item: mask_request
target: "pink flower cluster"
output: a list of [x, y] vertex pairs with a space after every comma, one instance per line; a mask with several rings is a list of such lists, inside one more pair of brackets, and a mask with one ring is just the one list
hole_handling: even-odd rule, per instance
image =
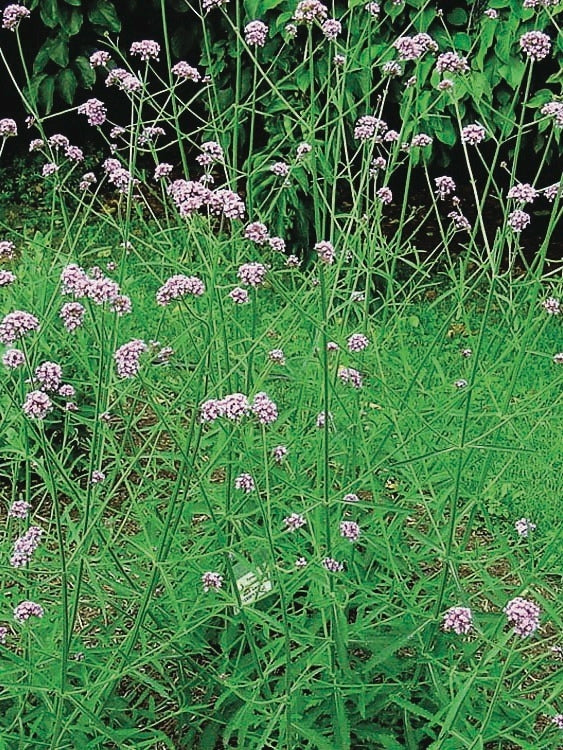
[[462, 57], [455, 52], [450, 51], [439, 55], [436, 61], [436, 70], [440, 73], [446, 72], [461, 73], [469, 71], [469, 67], [466, 59]]
[[486, 130], [482, 125], [475, 123], [462, 128], [461, 135], [461, 141], [472, 145], [477, 145], [486, 138]]
[[328, 8], [319, 0], [300, 0], [293, 15], [293, 20], [297, 23], [301, 23], [309, 25], [315, 22], [322, 22], [327, 18], [328, 12]]
[[182, 217], [188, 218], [201, 209], [207, 209], [212, 215], [221, 216], [231, 219], [243, 219], [245, 212], [245, 206], [243, 201], [236, 193], [227, 189], [211, 190], [202, 182], [179, 179], [171, 183], [167, 188], [167, 192], [172, 199]]
[[539, 627], [539, 621], [540, 609], [538, 605], [531, 601], [520, 597], [516, 597], [508, 602], [503, 611], [506, 615], [509, 623], [513, 628], [513, 633], [523, 638], [527, 637], [534, 633]]
[[18, 519], [23, 520], [27, 517], [31, 508], [31, 504], [25, 501], [21, 500], [17, 500], [12, 503], [8, 512], [8, 516], [14, 518]]
[[106, 66], [111, 60], [111, 56], [107, 51], [103, 50], [99, 50], [92, 53], [89, 58], [90, 66], [94, 68]]
[[39, 320], [33, 315], [25, 311], [15, 311], [6, 315], [0, 324], [0, 342], [4, 344], [12, 344], [19, 338], [23, 337], [30, 333], [39, 329]]
[[6, 138], [7, 137], [12, 137], [17, 135], [17, 127], [16, 123], [13, 119], [9, 118], [2, 118], [0, 121], [0, 137]]
[[130, 54], [133, 56], [138, 56], [143, 61], [148, 61], [152, 59], [158, 61], [160, 52], [160, 46], [155, 40], [141, 40], [143, 41], [132, 42], [130, 49]]
[[115, 351], [114, 358], [116, 365], [117, 373], [120, 378], [131, 378], [137, 375], [140, 369], [140, 355], [148, 349], [147, 344], [143, 341], [139, 339], [135, 339], [124, 344]]
[[93, 126], [101, 126], [106, 121], [107, 115], [107, 110], [103, 102], [96, 98], [91, 98], [78, 107], [78, 113], [86, 116], [90, 125]]
[[201, 578], [203, 586], [203, 589], [206, 593], [211, 590], [217, 590], [222, 588], [224, 580], [222, 575], [216, 572], [208, 571], [203, 574]]
[[459, 606], [454, 606], [447, 610], [443, 618], [442, 627], [445, 632], [452, 631], [459, 635], [465, 635], [470, 632], [473, 626], [473, 621], [471, 609]]
[[255, 20], [245, 26], [244, 31], [245, 42], [250, 46], [256, 46], [263, 47], [266, 41], [268, 32], [268, 26], [261, 21]]
[[339, 367], [338, 372], [338, 377], [343, 383], [348, 384], [352, 386], [357, 389], [362, 388], [363, 384], [363, 379], [361, 373], [357, 370], [353, 368], [347, 367]]
[[426, 33], [420, 33], [413, 36], [401, 36], [393, 42], [393, 47], [396, 49], [400, 59], [406, 61], [419, 59], [427, 52], [435, 52], [439, 49], [437, 43]]
[[20, 537], [15, 541], [12, 555], [10, 561], [11, 567], [23, 567], [30, 561], [31, 557], [40, 544], [43, 534], [43, 529], [37, 526], [30, 526], [28, 530]]
[[548, 35], [542, 32], [536, 30], [532, 30], [523, 34], [519, 40], [520, 47], [523, 53], [533, 61], [538, 61], [543, 59], [548, 56], [551, 50], [551, 41]]
[[17, 605], [14, 610], [14, 618], [18, 623], [23, 623], [32, 617], [36, 617], [40, 618], [44, 616], [44, 610], [42, 606], [32, 601], [26, 600]]
[[60, 365], [54, 362], [46, 361], [38, 366], [35, 371], [35, 378], [41, 385], [45, 391], [57, 391], [61, 383], [62, 377], [62, 369]]
[[168, 305], [171, 301], [183, 298], [188, 295], [198, 297], [204, 294], [205, 290], [205, 286], [202, 280], [195, 276], [187, 276], [179, 274], [171, 277], [160, 287], [156, 294], [156, 298], [157, 304], [164, 306]]
[[249, 473], [243, 473], [236, 477], [234, 485], [235, 485], [235, 489], [245, 492], [247, 495], [255, 491], [256, 487], [254, 479]]
[[348, 348], [350, 352], [359, 352], [365, 350], [368, 346], [370, 342], [368, 338], [364, 334], [360, 333], [354, 333], [349, 337], [347, 342]]
[[[111, 303], [115, 312], [120, 313], [131, 311], [130, 299], [121, 294], [119, 284], [105, 275], [97, 268], [91, 270], [90, 274], [76, 264], [70, 264], [61, 271], [62, 294], [71, 295], [76, 299], [89, 298], [95, 305], [103, 305], [107, 303]], [[69, 305], [63, 305], [60, 315], [64, 322], [67, 330], [71, 331], [80, 326], [84, 315], [84, 308], [80, 305], [75, 304]]]
[[190, 65], [185, 61], [180, 61], [172, 66], [171, 71], [177, 78], [185, 81], [188, 80], [196, 83], [200, 81], [202, 77], [200, 72], [194, 67]]
[[358, 540], [360, 536], [361, 532], [360, 526], [356, 522], [343, 520], [340, 524], [340, 534], [343, 538], [347, 539], [352, 542], [354, 542]]
[[332, 265], [335, 261], [336, 256], [334, 247], [331, 242], [325, 240], [315, 243], [314, 249], [318, 257], [324, 264], [328, 265]]
[[451, 177], [447, 176], [441, 176], [434, 179], [434, 181], [438, 192], [438, 196], [442, 201], [449, 195], [453, 194], [456, 190], [456, 186], [455, 182]]
[[265, 425], [271, 424], [277, 420], [278, 416], [277, 406], [265, 392], [258, 392], [254, 398], [252, 404], [244, 394], [240, 393], [231, 394], [221, 399], [208, 399], [200, 405], [200, 423], [211, 423], [222, 416], [232, 422], [238, 422], [252, 413], [257, 418], [259, 423]]
[[384, 120], [372, 115], [363, 115], [357, 121], [354, 130], [354, 139], [364, 141], [373, 139], [377, 142], [388, 129], [388, 125]]
[[19, 4], [10, 4], [5, 7], [2, 14], [2, 28], [12, 31], [16, 30], [20, 24], [21, 20], [29, 18], [30, 12], [27, 8]]
[[255, 288], [264, 284], [268, 269], [265, 265], [257, 262], [251, 262], [240, 265], [238, 269], [237, 276], [241, 283]]
[[35, 390], [28, 393], [22, 407], [25, 414], [30, 418], [40, 420], [44, 419], [52, 408], [52, 402], [49, 396], [41, 390]]
[[301, 514], [293, 513], [283, 519], [283, 521], [287, 531], [293, 532], [304, 526], [306, 522], [305, 518]]
[[127, 93], [134, 93], [140, 90], [143, 85], [141, 80], [136, 76], [125, 69], [121, 68], [113, 68], [106, 77], [105, 84], [108, 87], [114, 86]]

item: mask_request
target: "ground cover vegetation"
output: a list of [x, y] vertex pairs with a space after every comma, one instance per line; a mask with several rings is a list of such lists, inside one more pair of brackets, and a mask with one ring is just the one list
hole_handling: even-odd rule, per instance
[[[47, 3], [5, 6], [2, 32], [22, 50], [19, 67], [6, 65], [6, 74], [21, 97], [29, 121], [0, 118], [1, 149], [17, 138], [29, 141], [42, 205], [31, 214], [12, 205], [3, 215], [0, 245], [0, 496], [2, 597], [0, 613], [0, 748], [139, 748], [341, 750], [552, 749], [562, 745], [561, 451], [563, 360], [560, 264], [550, 254], [561, 228], [560, 140], [563, 123], [560, 78], [549, 66], [561, 53], [560, 6], [547, 0], [492, 1], [453, 18], [427, 2], [351, 3], [330, 9], [318, 0], [283, 3], [208, 1], [184, 9], [202, 44], [200, 61], [174, 57], [169, 5], [162, 0], [159, 29], [125, 47], [109, 34], [90, 54], [87, 65], [126, 106], [127, 118], [114, 120], [110, 100], [84, 96], [69, 110], [45, 113], [20, 34]], [[479, 92], [497, 49], [488, 49], [495, 33], [503, 34], [514, 81], [510, 98]], [[63, 132], [70, 121], [95, 131], [106, 151], [89, 156]], [[453, 141], [460, 143], [455, 171], [446, 168]], [[412, 197], [422, 186], [427, 196], [422, 208]], [[438, 140], [445, 158], [431, 158]]]

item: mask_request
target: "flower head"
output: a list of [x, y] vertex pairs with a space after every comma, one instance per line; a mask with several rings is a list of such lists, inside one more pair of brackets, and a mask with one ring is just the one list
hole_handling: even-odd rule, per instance
[[211, 590], [216, 590], [221, 589], [224, 581], [223, 576], [216, 572], [207, 571], [203, 574], [201, 578], [203, 586], [203, 589], [206, 593]]
[[241, 473], [235, 480], [235, 488], [244, 492], [248, 494], [256, 490], [254, 479], [250, 474], [246, 473]]
[[21, 338], [29, 333], [39, 329], [39, 322], [37, 318], [30, 313], [23, 311], [15, 311], [6, 315], [0, 324], [0, 342], [6, 344], [12, 344], [19, 338]]
[[167, 280], [164, 285], [160, 287], [156, 294], [156, 298], [157, 304], [164, 306], [169, 305], [171, 301], [183, 298], [188, 295], [199, 297], [205, 292], [205, 285], [197, 276], [174, 275]]
[[31, 616], [41, 618], [44, 614], [44, 610], [42, 606], [32, 601], [26, 600], [17, 605], [14, 610], [14, 618], [17, 622], [22, 623], [29, 619]]
[[268, 32], [268, 26], [261, 21], [255, 20], [246, 25], [244, 31], [244, 35], [246, 43], [251, 46], [256, 46], [263, 47], [266, 41]]
[[28, 417], [39, 420], [43, 420], [52, 408], [52, 402], [48, 395], [42, 391], [38, 390], [29, 392], [22, 407], [24, 412]]
[[91, 126], [101, 126], [106, 120], [107, 114], [107, 110], [103, 102], [96, 98], [91, 98], [79, 106], [77, 111], [80, 114], [86, 115], [88, 122]]
[[151, 59], [158, 60], [160, 52], [160, 46], [155, 40], [143, 40], [131, 43], [130, 52], [131, 56], [138, 56], [143, 61], [147, 61]]
[[472, 617], [472, 612], [468, 607], [454, 606], [447, 610], [443, 617], [442, 627], [445, 632], [452, 631], [459, 635], [465, 635], [469, 633], [473, 626]]
[[551, 50], [551, 41], [548, 35], [540, 31], [534, 30], [522, 34], [519, 40], [520, 47], [523, 53], [533, 61], [538, 61], [543, 59], [548, 56]]
[[539, 621], [540, 609], [538, 605], [531, 601], [520, 597], [516, 597], [508, 602], [503, 611], [506, 615], [509, 623], [513, 628], [513, 633], [522, 637], [527, 637], [534, 633], [539, 627]]
[[139, 339], [134, 339], [118, 348], [114, 354], [114, 358], [116, 365], [117, 373], [120, 378], [130, 378], [136, 376], [140, 369], [140, 357], [142, 353], [146, 351], [148, 347], [144, 341]]
[[0, 121], [0, 137], [4, 137], [3, 138], [15, 136], [17, 135], [17, 124], [13, 119], [9, 118], [2, 118]]
[[531, 521], [527, 518], [521, 518], [515, 522], [515, 527], [516, 531], [520, 537], [528, 537], [529, 533], [536, 529], [536, 524]]
[[12, 31], [16, 30], [20, 24], [21, 20], [29, 18], [30, 12], [27, 8], [19, 4], [10, 4], [5, 7], [2, 14], [2, 28]]

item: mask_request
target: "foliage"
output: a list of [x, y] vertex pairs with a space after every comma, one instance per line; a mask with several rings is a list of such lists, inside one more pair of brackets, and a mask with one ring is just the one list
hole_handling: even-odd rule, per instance
[[[529, 60], [505, 129], [486, 156], [494, 128], [483, 109], [484, 141], [462, 145], [464, 194], [429, 163], [431, 145], [411, 144], [440, 106], [452, 114], [456, 135], [470, 122], [463, 105], [475, 71], [456, 76], [456, 87], [424, 104], [424, 63], [396, 107], [391, 89], [372, 82], [349, 98], [348, 77], [317, 56], [316, 28], [305, 32], [297, 96], [292, 75], [271, 77], [268, 50], [248, 46], [238, 24], [233, 91], [190, 70], [186, 81], [174, 77], [168, 48], [143, 64], [109, 41], [112, 60], [132, 77], [122, 95], [129, 113], [116, 132], [114, 121], [95, 125], [108, 147], [87, 181], [80, 156], [36, 109], [34, 153], [40, 154], [43, 190], [51, 199], [46, 225], [2, 226], [0, 429], [0, 576], [5, 594], [0, 612], [2, 676], [0, 735], [4, 747], [256, 749], [312, 750], [552, 748], [558, 742], [563, 653], [560, 544], [562, 419], [561, 272], [546, 262], [563, 216], [561, 183], [547, 185], [547, 155], [560, 134], [553, 115], [530, 107]], [[353, 135], [371, 101], [399, 133], [390, 140]], [[518, 596], [541, 608], [526, 637], [512, 631], [504, 607]], [[16, 542], [31, 524], [42, 528], [45, 535], [24, 566], [9, 563]], [[35, 315], [39, 328], [10, 342], [8, 316], [18, 310]], [[453, 606], [472, 610], [468, 632], [448, 631], [446, 617]], [[64, 390], [45, 384], [40, 368], [46, 362], [61, 366]], [[45, 610], [21, 623], [12, 616], [15, 606], [30, 599]], [[532, 165], [526, 138], [545, 125], [546, 143]], [[262, 124], [285, 128], [274, 150], [263, 151]], [[70, 331], [63, 304], [82, 304], [84, 320]], [[38, 390], [52, 402], [42, 413], [30, 413], [30, 394]], [[213, 8], [203, 29], [230, 23], [225, 9]], [[238, 420], [226, 407], [227, 394], [246, 406]], [[31, 505], [27, 519], [8, 513], [19, 500]], [[100, 117], [97, 103], [72, 118]], [[525, 208], [534, 234], [519, 228]], [[7, 352], [14, 345], [22, 351], [20, 367]], [[426, 186], [426, 204], [416, 203], [420, 183]], [[485, 214], [491, 203], [499, 207], [492, 224]], [[204, 102], [213, 116], [198, 120]]]

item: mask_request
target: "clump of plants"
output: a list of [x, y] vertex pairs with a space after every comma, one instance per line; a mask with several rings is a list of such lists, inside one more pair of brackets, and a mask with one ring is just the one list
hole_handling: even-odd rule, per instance
[[[35, 100], [20, 88], [32, 124], [30, 150], [41, 157], [41, 175], [51, 194], [50, 225], [41, 232], [3, 227], [0, 274], [2, 563], [3, 601], [0, 609], [2, 740], [5, 747], [325, 749], [418, 748], [552, 748], [562, 740], [562, 629], [560, 544], [561, 306], [563, 279], [545, 260], [561, 222], [561, 182], [548, 182], [547, 153], [560, 136], [563, 108], [554, 91], [539, 111], [529, 104], [532, 69], [553, 52], [552, 38], [536, 28], [515, 40], [524, 72], [500, 137], [491, 124], [491, 108], [469, 118], [460, 99], [474, 81], [471, 52], [455, 46], [450, 35], [434, 37], [409, 21], [377, 54], [377, 71], [364, 93], [348, 86], [347, 70], [359, 74], [374, 62], [357, 56], [356, 34], [399, 18], [399, 3], [359, 5], [337, 19], [319, 0], [300, 0], [289, 17], [270, 25], [238, 3], [232, 29], [238, 53], [230, 99], [209, 67], [171, 58], [169, 36], [139, 40], [126, 50], [106, 39], [89, 62], [128, 103], [128, 121], [113, 121], [109, 103], [92, 96], [56, 120], [42, 117]], [[464, 162], [446, 173], [429, 161], [433, 140], [425, 125], [447, 105]], [[108, 146], [101, 163], [85, 171], [82, 150], [60, 131], [70, 116], [97, 130]], [[288, 93], [289, 70], [280, 76], [267, 44], [290, 40], [299, 53], [300, 97]], [[193, 10], [205, 43], [218, 15], [230, 25], [227, 3], [206, 0]], [[18, 34], [30, 11], [20, 4], [4, 9], [4, 32]], [[274, 151], [261, 151], [266, 122], [284, 126]], [[532, 167], [528, 142], [541, 127], [547, 138]], [[1, 138], [23, 137], [20, 122], [0, 119]], [[483, 210], [490, 199], [500, 204], [498, 226], [487, 223]], [[542, 240], [530, 254], [528, 228], [542, 221]], [[429, 199], [422, 211], [412, 196], [422, 181]], [[555, 5], [534, 4], [555, 23]], [[399, 81], [402, 93], [397, 107], [390, 93]], [[428, 78], [433, 88], [429, 100], [420, 95]]]

